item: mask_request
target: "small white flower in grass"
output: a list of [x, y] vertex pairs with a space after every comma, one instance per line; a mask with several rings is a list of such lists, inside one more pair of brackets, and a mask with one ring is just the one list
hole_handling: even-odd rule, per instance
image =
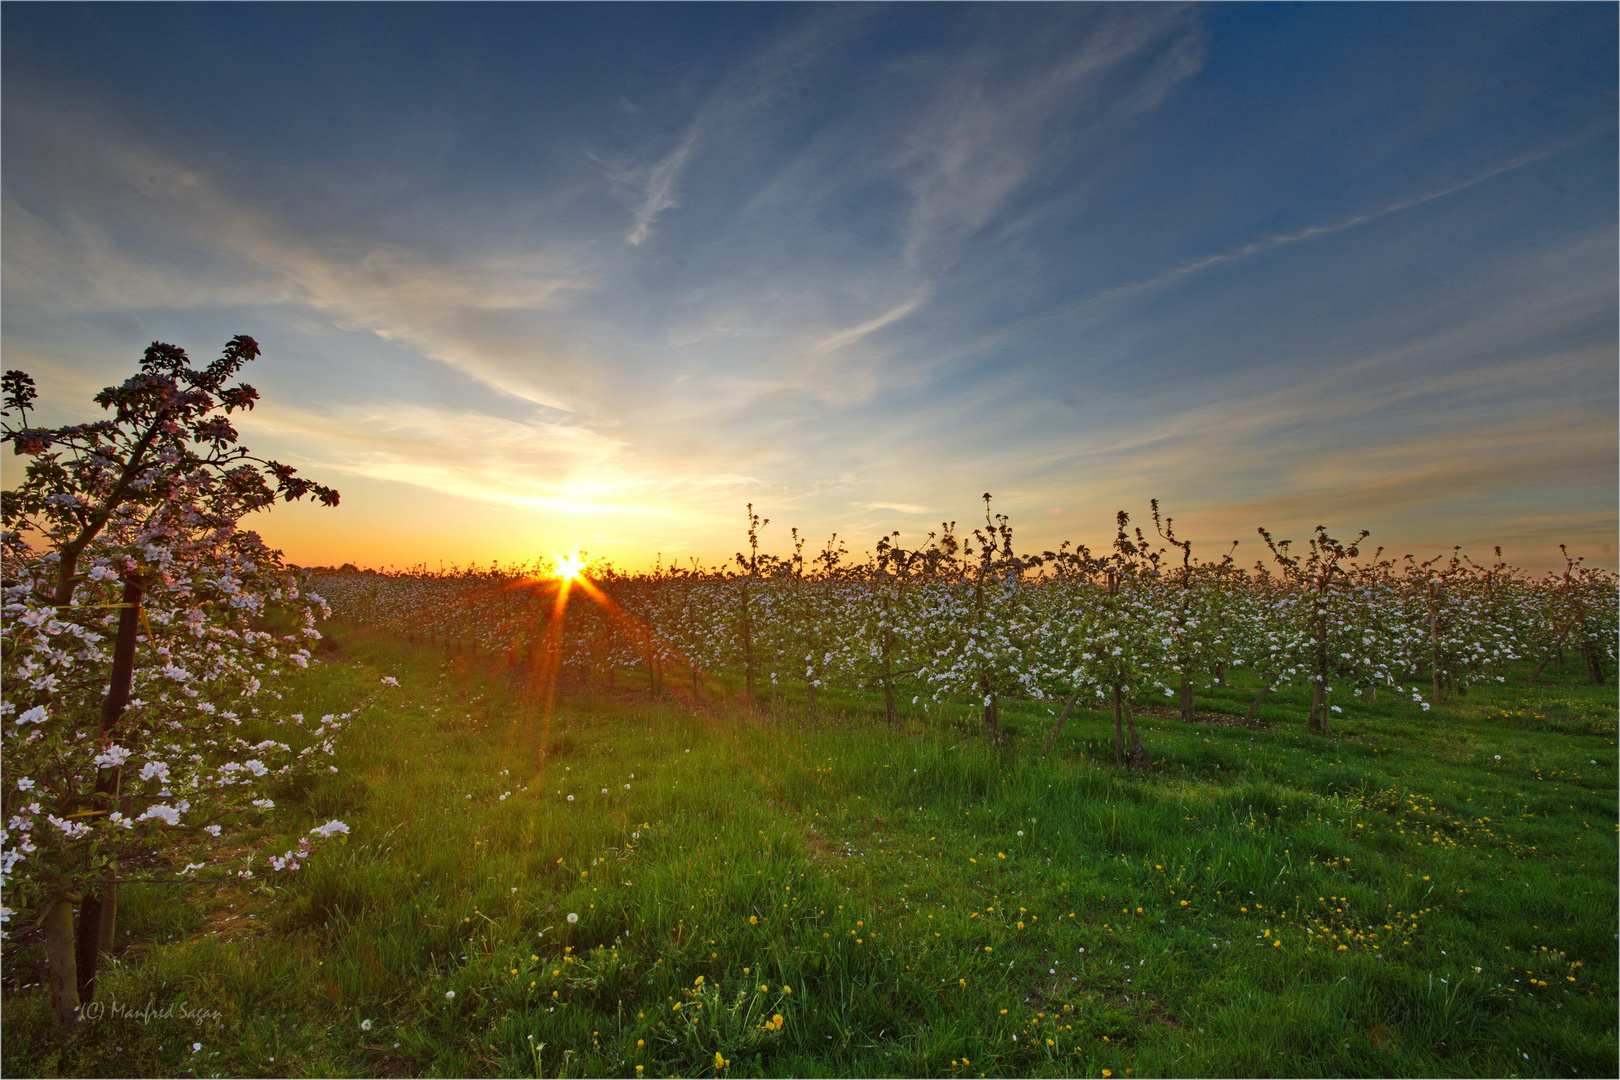
[[1018, 830], [1017, 832], [1017, 836], [1021, 837], [1025, 835], [1023, 830]]
[[574, 801], [575, 797], [571, 794], [567, 796], [567, 801]]
[[599, 792], [603, 795], [607, 795], [610, 791], [606, 788], [602, 788]]
[[397, 679], [391, 676], [381, 678], [382, 685], [390, 687], [397, 687], [400, 685]]
[[576, 912], [571, 912], [566, 916], [566, 921], [570, 924], [575, 924], [579, 921], [579, 916]]
[[370, 1031], [372, 1028], [372, 1020], [366, 1019], [361, 1022], [360, 1027], [362, 1031]]
[[336, 833], [349, 834], [350, 827], [340, 820], [335, 819], [322, 826], [312, 828], [310, 832], [328, 838]]
[[202, 1049], [202, 1044], [198, 1042], [194, 1042], [192, 1046], [193, 1053], [198, 1052]]
[[450, 990], [445, 992], [445, 996], [447, 1000], [452, 1000], [456, 997], [455, 992], [456, 991]]

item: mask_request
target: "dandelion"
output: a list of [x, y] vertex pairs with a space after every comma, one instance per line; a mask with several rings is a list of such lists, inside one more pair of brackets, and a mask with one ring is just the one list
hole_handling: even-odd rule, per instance
[[755, 915], [750, 915], [749, 921], [751, 925], [757, 925], [758, 921], [758, 917]]
[[454, 990], [447, 990], [444, 997], [448, 1000], [453, 1000], [456, 995]]
[[360, 1027], [361, 1031], [369, 1032], [372, 1028], [372, 1019], [366, 1019], [361, 1022]]
[[571, 912], [566, 916], [566, 921], [570, 924], [576, 924], [580, 918], [576, 912]]

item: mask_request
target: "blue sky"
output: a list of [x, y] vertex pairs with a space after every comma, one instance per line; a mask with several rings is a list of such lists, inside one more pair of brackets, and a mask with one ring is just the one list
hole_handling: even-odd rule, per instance
[[863, 548], [892, 528], [913, 539], [945, 519], [973, 521], [988, 490], [1030, 547], [1108, 537], [1116, 508], [1142, 515], [1155, 496], [1210, 553], [1237, 538], [1255, 559], [1255, 526], [1294, 536], [1319, 523], [1425, 556], [1457, 544], [1546, 566], [1562, 541], [1612, 567], [1617, 524], [1616, 9], [1613, 5], [177, 5], [3, 5], [4, 363], [34, 373], [57, 419], [82, 417], [93, 390], [128, 373], [145, 344], [162, 338], [209, 358], [232, 333], [251, 333], [266, 350], [251, 376], [265, 402], [243, 427], [250, 444], [344, 490], [341, 509], [279, 508], [260, 525], [298, 562], [513, 559], [583, 548], [630, 565], [669, 556], [723, 557], [738, 546], [747, 501], [774, 520], [765, 537], [782, 549], [787, 526]]

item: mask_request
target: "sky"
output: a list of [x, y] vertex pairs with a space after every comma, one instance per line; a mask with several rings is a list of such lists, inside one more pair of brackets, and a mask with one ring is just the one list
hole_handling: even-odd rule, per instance
[[814, 551], [834, 532], [858, 553], [892, 530], [914, 543], [942, 522], [980, 523], [987, 491], [1025, 549], [1109, 541], [1117, 509], [1144, 521], [1155, 497], [1202, 554], [1260, 558], [1256, 527], [1301, 540], [1315, 525], [1426, 558], [1458, 545], [1538, 569], [1558, 562], [1557, 544], [1614, 567], [1620, 456], [1617, 338], [1617, 7], [1611, 4], [855, 5], [0, 4], [0, 352], [40, 383], [44, 422], [89, 420], [94, 392], [126, 377], [154, 339], [211, 360], [232, 334], [253, 335], [264, 351], [247, 373], [263, 400], [241, 424], [244, 444], [343, 491], [341, 507], [281, 506], [252, 523], [297, 564], [513, 563], [582, 549], [625, 566], [727, 558], [745, 543], [745, 504], [770, 519], [762, 546], [784, 554], [795, 526]]

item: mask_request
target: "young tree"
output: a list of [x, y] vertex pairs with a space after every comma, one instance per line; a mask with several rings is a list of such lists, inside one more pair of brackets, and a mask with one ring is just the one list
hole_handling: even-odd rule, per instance
[[[147, 349], [135, 376], [95, 397], [110, 418], [52, 429], [28, 424], [38, 395], [28, 374], [6, 371], [3, 392], [3, 440], [30, 459], [21, 484], [4, 499], [4, 699], [0, 709], [8, 760], [0, 864], [8, 904], [0, 919], [31, 908], [45, 930], [53, 1008], [63, 1024], [76, 1023], [79, 1003], [93, 993], [98, 956], [112, 944], [118, 882], [178, 879], [214, 863], [224, 832], [274, 806], [263, 790], [332, 751], [332, 736], [346, 718], [328, 717], [291, 737], [300, 748], [268, 735], [281, 726], [248, 704], [283, 663], [305, 666], [319, 597], [304, 594], [256, 534], [236, 528], [245, 514], [307, 495], [336, 506], [338, 493], [239, 447], [231, 413], [251, 408], [258, 395], [250, 385], [227, 383], [260, 352], [253, 339], [239, 335], [207, 368], [193, 370], [183, 350], [157, 342]], [[271, 861], [274, 868], [295, 868], [308, 844]], [[273, 616], [298, 628], [279, 638], [266, 629]], [[181, 857], [200, 859], [176, 873], [169, 868]]]

